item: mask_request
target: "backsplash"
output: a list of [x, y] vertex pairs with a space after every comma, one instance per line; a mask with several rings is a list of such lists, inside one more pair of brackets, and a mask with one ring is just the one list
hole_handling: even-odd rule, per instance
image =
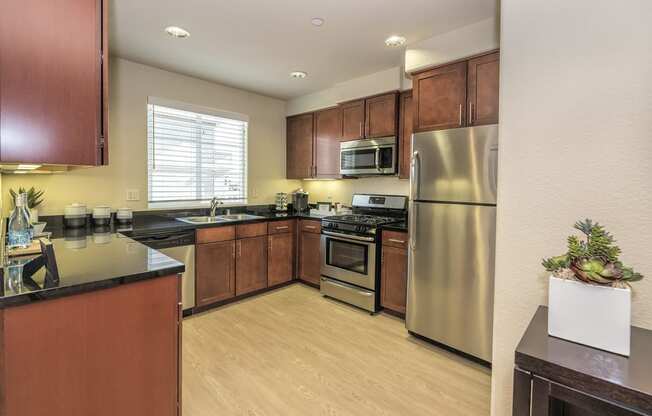
[[409, 195], [409, 180], [402, 180], [395, 177], [381, 177], [377, 176], [357, 179], [329, 180], [306, 180], [302, 181], [303, 189], [310, 194], [309, 199], [310, 203], [325, 202], [340, 202], [346, 205], [350, 205], [353, 194], [359, 193], [363, 193], [395, 195]]

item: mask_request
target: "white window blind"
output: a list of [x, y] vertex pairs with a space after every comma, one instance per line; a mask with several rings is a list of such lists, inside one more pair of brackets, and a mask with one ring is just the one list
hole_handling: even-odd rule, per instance
[[148, 196], [150, 204], [175, 203], [179, 205], [196, 203], [216, 197], [225, 202], [246, 203], [247, 191], [247, 117], [241, 115], [226, 113], [223, 117], [220, 112], [197, 108], [184, 104], [172, 103], [150, 97], [148, 104]]

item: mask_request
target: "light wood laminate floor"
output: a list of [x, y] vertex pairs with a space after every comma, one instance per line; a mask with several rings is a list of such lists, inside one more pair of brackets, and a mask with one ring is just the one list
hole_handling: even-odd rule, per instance
[[384, 314], [373, 316], [335, 301], [323, 298], [317, 290], [297, 284], [185, 319], [183, 326], [183, 416], [278, 415], [374, 415], [489, 415], [490, 389], [490, 371], [412, 337], [406, 332], [403, 321]]

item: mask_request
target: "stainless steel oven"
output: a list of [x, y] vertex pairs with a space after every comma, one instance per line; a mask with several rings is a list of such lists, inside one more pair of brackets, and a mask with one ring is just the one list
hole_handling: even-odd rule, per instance
[[376, 241], [374, 237], [359, 236], [323, 231], [321, 238], [321, 250], [322, 256], [321, 275], [374, 291], [376, 284]]
[[343, 175], [358, 176], [379, 175], [391, 175], [396, 173], [397, 159], [397, 142], [396, 137], [385, 137], [387, 138], [370, 139], [342, 142], [340, 145], [340, 173]]

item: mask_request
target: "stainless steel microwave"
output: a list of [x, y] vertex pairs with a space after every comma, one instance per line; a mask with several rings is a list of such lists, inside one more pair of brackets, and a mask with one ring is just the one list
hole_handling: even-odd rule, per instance
[[384, 138], [359, 140], [340, 143], [340, 174], [354, 176], [383, 175], [392, 175], [397, 173], [397, 141], [396, 137], [386, 137]]

